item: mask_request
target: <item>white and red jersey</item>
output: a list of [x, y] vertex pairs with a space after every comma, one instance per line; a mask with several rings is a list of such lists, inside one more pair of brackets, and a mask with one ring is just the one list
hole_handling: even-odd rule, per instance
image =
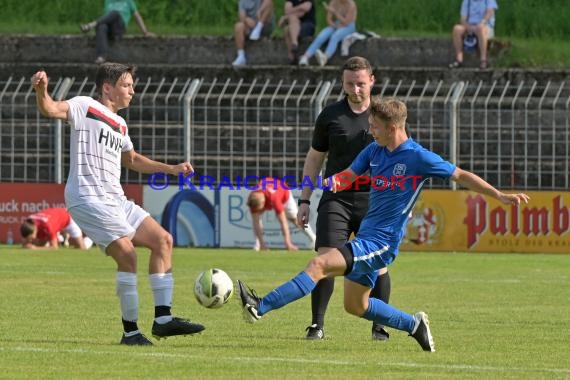
[[133, 150], [133, 145], [129, 136], [125, 120], [102, 104], [90, 97], [80, 96], [67, 100], [69, 106], [68, 121], [72, 127], [70, 138], [70, 170], [65, 190], [66, 207], [70, 208], [77, 205], [89, 203], [101, 203], [113, 205], [119, 204], [125, 197], [120, 181], [121, 173], [121, 153]]

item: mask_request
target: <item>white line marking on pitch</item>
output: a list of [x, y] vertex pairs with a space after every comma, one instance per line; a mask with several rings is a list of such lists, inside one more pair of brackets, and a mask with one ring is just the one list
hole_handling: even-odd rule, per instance
[[[570, 368], [544, 368], [510, 367], [483, 366], [464, 364], [456, 364], [452, 365], [444, 364], [434, 364], [403, 362], [384, 362], [378, 365], [394, 367], [415, 368], [426, 368], [450, 370], [465, 370], [495, 372], [535, 372], [558, 373], [570, 374]], [[314, 359], [266, 357], [261, 358], [243, 357], [228, 357], [228, 359], [233, 360], [255, 362], [278, 362], [301, 363], [317, 363], [344, 366], [355, 366], [355, 362]], [[0, 347], [0, 351], [29, 352], [62, 353], [92, 354], [101, 355], [116, 355], [118, 351], [109, 351], [78, 349], [50, 349], [35, 347], [20, 347], [9, 348]], [[190, 355], [173, 353], [151, 352], [132, 352], [121, 352], [121, 355], [126, 355], [144, 357], [173, 358], [184, 358], [209, 359], [209, 356]], [[356, 365], [364, 364], [360, 362]]]

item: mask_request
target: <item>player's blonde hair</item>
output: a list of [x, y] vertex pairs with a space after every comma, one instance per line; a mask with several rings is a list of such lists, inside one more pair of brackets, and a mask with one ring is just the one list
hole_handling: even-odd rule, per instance
[[247, 206], [251, 208], [253, 210], [262, 210], [265, 205], [265, 198], [262, 192], [258, 191], [254, 191], [249, 194], [247, 202]]
[[404, 126], [407, 118], [407, 108], [404, 102], [394, 97], [388, 97], [374, 96], [371, 98], [370, 111], [371, 116], [387, 123], [388, 124], [395, 124], [398, 126]]

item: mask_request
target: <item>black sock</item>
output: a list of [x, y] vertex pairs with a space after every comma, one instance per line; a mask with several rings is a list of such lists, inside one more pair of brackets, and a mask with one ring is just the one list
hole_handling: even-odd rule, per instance
[[312, 318], [312, 324], [316, 324], [323, 329], [324, 325], [324, 318], [326, 310], [334, 289], [334, 278], [324, 278], [318, 282], [316, 286], [313, 290], [311, 294]]
[[123, 327], [125, 332], [127, 333], [132, 332], [138, 330], [138, 326], [136, 321], [127, 321], [123, 319], [122, 318]]
[[370, 294], [370, 297], [378, 298], [386, 303], [389, 303], [389, 301], [391, 290], [391, 281], [390, 277], [389, 272], [379, 275], [377, 278], [375, 285]]
[[159, 306], [155, 306], [155, 318], [157, 318], [163, 316], [167, 316], [171, 315], [171, 307], [163, 305]]

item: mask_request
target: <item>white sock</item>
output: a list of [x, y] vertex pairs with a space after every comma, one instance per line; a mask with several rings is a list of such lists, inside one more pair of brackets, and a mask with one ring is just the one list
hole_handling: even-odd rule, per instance
[[141, 333], [140, 330], [137, 330], [129, 332], [124, 332], [124, 336], [126, 337], [130, 337]]
[[[166, 306], [171, 307], [172, 305], [174, 280], [173, 279], [172, 273], [157, 273], [149, 275], [149, 279], [154, 299], [154, 306]], [[169, 316], [163, 316], [155, 318], [157, 323], [166, 323], [173, 319], [171, 315]]]
[[238, 49], [237, 54], [238, 57], [245, 57], [245, 50], [243, 49]]
[[139, 313], [139, 303], [137, 287], [137, 278], [135, 273], [125, 272], [117, 272], [116, 277], [116, 293], [119, 298], [122, 317], [124, 320], [134, 322], [138, 321]]

